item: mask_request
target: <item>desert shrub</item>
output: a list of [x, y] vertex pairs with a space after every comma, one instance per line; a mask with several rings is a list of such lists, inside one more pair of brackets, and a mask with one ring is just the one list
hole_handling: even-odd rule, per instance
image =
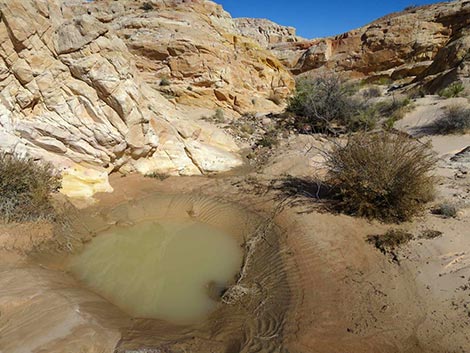
[[395, 122], [403, 118], [406, 113], [412, 109], [411, 100], [408, 98], [396, 99], [398, 98], [393, 97], [393, 99], [380, 102], [376, 104], [376, 108], [378, 111], [380, 116], [386, 118], [383, 125], [386, 130], [392, 129]]
[[404, 11], [412, 11], [417, 9], [418, 7], [419, 6], [412, 4], [414, 5], [410, 5], [404, 8]]
[[377, 103], [376, 107], [379, 111], [382, 116], [395, 116], [398, 118], [403, 118], [402, 113], [404, 113], [404, 108], [408, 107], [411, 103], [411, 100], [408, 98], [403, 98], [401, 99], [393, 97], [392, 99], [384, 101]]
[[453, 218], [457, 217], [457, 216], [459, 209], [456, 204], [445, 202], [437, 206], [433, 211], [433, 213], [440, 215], [447, 218]]
[[465, 89], [462, 83], [460, 82], [453, 82], [445, 88], [438, 92], [439, 97], [448, 98], [459, 97], [464, 90]]
[[14, 222], [31, 221], [39, 219], [48, 219], [50, 220], [54, 218], [54, 210], [52, 206], [50, 197], [51, 193], [58, 191], [61, 187], [60, 176], [53, 171], [51, 165], [38, 163], [30, 158], [24, 158], [0, 152], [0, 219], [7, 222]]
[[147, 12], [148, 11], [149, 11], [153, 10], [153, 6], [151, 2], [145, 2], [145, 4], [144, 2], [140, 8], [141, 9]]
[[423, 231], [419, 237], [421, 239], [434, 239], [439, 237], [442, 236], [443, 233], [440, 231], [428, 229], [427, 229]]
[[413, 89], [409, 92], [409, 98], [412, 99], [416, 99], [425, 97], [428, 93], [425, 88], [421, 87]]
[[387, 86], [392, 84], [393, 82], [393, 81], [390, 77], [384, 76], [380, 77], [375, 77], [370, 80], [370, 83], [376, 84], [378, 85]]
[[372, 235], [368, 236], [367, 241], [372, 244], [383, 253], [385, 254], [394, 250], [398, 247], [408, 242], [413, 239], [413, 235], [410, 233], [400, 229], [389, 229], [386, 233], [378, 235]]
[[168, 86], [172, 83], [171, 82], [167, 77], [163, 77], [160, 82], [160, 86]]
[[218, 108], [215, 111], [215, 112], [211, 118], [214, 121], [218, 123], [222, 123], [226, 121], [225, 120], [224, 111], [222, 109]]
[[328, 172], [327, 177], [327, 182], [333, 189], [338, 202], [337, 206], [339, 210], [350, 214], [389, 221], [403, 221], [408, 220], [421, 211], [425, 203], [432, 200], [434, 192], [434, 179], [430, 174], [435, 165], [436, 160], [428, 144], [421, 144], [405, 136], [385, 132], [381, 133], [362, 133], [350, 136], [345, 144], [335, 144], [325, 155]]
[[259, 146], [267, 148], [271, 148], [278, 145], [279, 143], [278, 135], [276, 131], [272, 130], [267, 132], [255, 143], [258, 147]]
[[380, 113], [374, 105], [365, 105], [360, 109], [353, 115], [352, 115], [347, 123], [347, 127], [348, 131], [358, 131], [363, 130], [367, 131], [371, 130], [375, 128], [380, 117]]
[[239, 130], [244, 134], [248, 135], [252, 135], [255, 131], [255, 129], [251, 124], [247, 123], [243, 123], [240, 127]]
[[465, 133], [470, 130], [470, 109], [460, 106], [455, 106], [447, 109], [443, 116], [437, 119], [431, 126], [434, 131], [439, 134], [461, 134]]
[[382, 94], [382, 92], [379, 87], [373, 86], [363, 90], [362, 93], [363, 97], [367, 99], [380, 97]]
[[[295, 95], [289, 100], [287, 111], [296, 115], [295, 121], [296, 125], [301, 126], [309, 125], [310, 130], [316, 132], [330, 132], [338, 128], [342, 128], [348, 131], [356, 131], [361, 129], [368, 130], [372, 125], [370, 119], [372, 116], [368, 110], [368, 105], [353, 98], [353, 95], [355, 87], [347, 84], [336, 76], [331, 75], [307, 79], [302, 79], [297, 82]], [[363, 118], [367, 115], [367, 119]]]
[[170, 177], [168, 174], [156, 172], [152, 172], [144, 175], [146, 176], [144, 177], [150, 178], [157, 179], [161, 181], [162, 181]]

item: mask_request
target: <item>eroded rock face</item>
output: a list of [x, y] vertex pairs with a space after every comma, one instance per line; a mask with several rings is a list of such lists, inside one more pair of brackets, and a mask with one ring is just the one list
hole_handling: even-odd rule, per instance
[[294, 74], [317, 74], [327, 70], [342, 73], [352, 78], [388, 78], [408, 82], [417, 77], [421, 80], [431, 75], [433, 80], [444, 75], [468, 75], [468, 69], [462, 68], [460, 64], [468, 54], [468, 27], [470, 23], [470, 2], [466, 0], [458, 0], [450, 2], [411, 8], [402, 12], [389, 15], [358, 29], [334, 37], [291, 43], [284, 42], [273, 46], [273, 51], [284, 64], [291, 69]]
[[[68, 5], [56, 0], [0, 0], [0, 57], [0, 149], [49, 161], [64, 173], [64, 192], [73, 196], [91, 196], [94, 192], [111, 190], [107, 180], [108, 173], [117, 170], [189, 175], [228, 170], [242, 163], [236, 154], [237, 146], [229, 137], [211, 126], [201, 126], [185, 117], [166, 99], [143, 80], [125, 43], [115, 35], [112, 28], [87, 13], [74, 14]], [[120, 3], [112, 2], [120, 8]]]
[[[435, 93], [452, 82], [458, 80], [462, 81], [468, 85], [470, 82], [470, 27], [465, 27], [456, 32], [445, 46], [440, 49], [431, 65], [424, 70], [421, 74], [417, 76], [413, 82], [424, 85], [427, 92]], [[467, 12], [470, 14], [470, 5]]]
[[255, 39], [262, 47], [269, 48], [275, 44], [287, 42], [297, 42], [304, 39], [296, 35], [296, 29], [293, 27], [283, 26], [266, 19], [248, 18], [236, 18], [234, 20], [237, 27], [243, 35]]
[[107, 23], [126, 44], [135, 57], [138, 69], [147, 83], [162, 92], [177, 103], [215, 109], [219, 107], [240, 113], [256, 111], [271, 111], [280, 109], [269, 98], [274, 96], [286, 98], [294, 87], [293, 78], [273, 54], [263, 48], [254, 40], [246, 37], [241, 34], [237, 24], [223, 8], [211, 1], [202, 0], [182, 1], [139, 1], [123, 0], [118, 2], [107, 0], [103, 0], [87, 4], [76, 5], [71, 7], [75, 13], [89, 13], [103, 23]]

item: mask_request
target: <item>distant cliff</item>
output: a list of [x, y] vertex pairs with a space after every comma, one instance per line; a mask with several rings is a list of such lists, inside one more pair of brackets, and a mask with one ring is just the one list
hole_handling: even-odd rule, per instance
[[[420, 82], [433, 92], [449, 82], [458, 79], [465, 81], [469, 79], [470, 43], [470, 0], [459, 0], [418, 7], [410, 7], [403, 11], [385, 16], [363, 27], [332, 37], [310, 40], [294, 40], [285, 34], [288, 30], [283, 31], [271, 44], [270, 48], [280, 61], [296, 75], [307, 75], [320, 73], [328, 70], [338, 72], [352, 78], [365, 78], [371, 80], [384, 78], [405, 82]], [[264, 44], [262, 33], [269, 32], [270, 24], [265, 31], [261, 22], [258, 34], [254, 28], [243, 32]], [[296, 32], [290, 32], [291, 36]]]

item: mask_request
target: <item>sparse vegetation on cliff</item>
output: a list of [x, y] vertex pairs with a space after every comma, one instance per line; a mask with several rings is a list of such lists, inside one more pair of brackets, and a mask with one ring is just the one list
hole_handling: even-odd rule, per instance
[[163, 77], [161, 80], [159, 85], [162, 86], [168, 86], [172, 83], [171, 82], [167, 77]]
[[154, 7], [153, 6], [151, 2], [146, 2], [141, 5], [140, 9], [145, 11], [147, 12], [153, 10]]
[[54, 210], [51, 203], [50, 195], [60, 189], [61, 185], [61, 179], [59, 175], [54, 172], [51, 165], [39, 163], [30, 158], [24, 158], [0, 152], [0, 219], [6, 222], [15, 222], [32, 221], [40, 219], [44, 219], [51, 220], [54, 216]]
[[429, 146], [400, 135], [385, 132], [383, 133], [362, 133], [350, 136], [345, 144], [335, 144], [331, 150], [326, 153], [326, 162], [328, 170], [327, 182], [333, 189], [338, 201], [338, 208], [342, 211], [350, 214], [387, 221], [405, 221], [410, 219], [422, 210], [425, 203], [432, 200], [434, 192], [434, 178], [430, 174], [435, 165], [436, 160]]

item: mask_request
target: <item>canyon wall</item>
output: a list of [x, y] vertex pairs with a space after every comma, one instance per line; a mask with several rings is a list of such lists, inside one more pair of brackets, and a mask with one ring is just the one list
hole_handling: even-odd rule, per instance
[[[413, 82], [423, 84], [432, 93], [454, 80], [458, 79], [466, 81], [469, 77], [470, 23], [470, 0], [458, 0], [419, 7], [412, 6], [401, 12], [390, 14], [360, 28], [336, 36], [319, 39], [294, 41], [288, 40], [272, 43], [269, 47], [282, 63], [296, 75], [317, 75], [327, 71], [334, 71], [350, 78], [365, 79], [371, 81], [386, 79], [408, 83]], [[252, 35], [253, 39], [258, 40], [261, 45], [266, 42], [257, 35]], [[251, 32], [244, 30], [247, 35], [256, 31], [257, 24], [253, 24]]]
[[[240, 35], [230, 17], [220, 6], [208, 1], [156, 1], [151, 11], [144, 9], [144, 2], [122, 1], [0, 0], [0, 150], [50, 162], [63, 174], [63, 190], [67, 195], [82, 197], [101, 191], [109, 191], [108, 174], [114, 171], [184, 175], [194, 175], [225, 171], [241, 165], [238, 147], [228, 135], [210, 124], [192, 119], [177, 108], [177, 103], [219, 107], [236, 110], [276, 109], [276, 105], [267, 98], [274, 93], [285, 98], [293, 87], [293, 78], [269, 52], [261, 50], [255, 42]], [[158, 92], [163, 75], [176, 84], [170, 92]]]

